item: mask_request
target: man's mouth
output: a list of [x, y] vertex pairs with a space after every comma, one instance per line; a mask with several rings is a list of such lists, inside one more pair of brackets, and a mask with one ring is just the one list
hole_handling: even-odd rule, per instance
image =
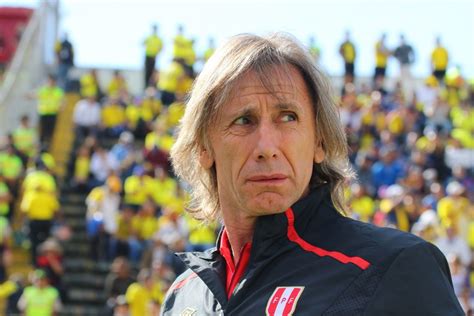
[[268, 184], [277, 184], [283, 182], [288, 178], [287, 176], [283, 174], [276, 173], [274, 174], [267, 174], [255, 175], [248, 178], [248, 181], [255, 183]]

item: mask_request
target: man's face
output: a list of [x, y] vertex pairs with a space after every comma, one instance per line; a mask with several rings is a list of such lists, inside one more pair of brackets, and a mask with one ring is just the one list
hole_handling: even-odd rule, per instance
[[218, 118], [209, 133], [211, 152], [202, 151], [200, 161], [203, 168], [210, 168], [215, 164], [220, 205], [225, 217], [229, 212], [235, 216], [251, 217], [282, 212], [307, 193], [314, 162], [321, 162], [324, 158], [324, 153], [315, 134], [315, 120], [311, 97], [300, 73], [294, 68], [290, 68], [289, 77], [281, 71], [275, 70], [271, 72], [271, 84], [278, 97], [273, 96], [261, 83], [255, 73], [251, 72], [240, 79], [233, 91], [231, 98], [222, 108]]

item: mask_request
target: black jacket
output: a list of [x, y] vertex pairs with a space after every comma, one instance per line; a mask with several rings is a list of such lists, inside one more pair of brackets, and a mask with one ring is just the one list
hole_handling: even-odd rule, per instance
[[286, 303], [278, 293], [277, 287], [298, 287], [298, 297], [293, 296], [287, 310], [294, 310], [293, 315], [417, 315], [464, 315], [453, 291], [449, 268], [444, 256], [436, 247], [413, 235], [392, 229], [380, 228], [344, 217], [333, 206], [327, 186], [314, 190], [284, 213], [259, 217], [255, 227], [249, 264], [241, 280], [228, 301], [225, 289], [225, 263], [216, 247], [204, 253], [183, 253], [179, 255], [189, 268], [172, 285], [162, 306], [162, 315], [289, 315], [284, 313], [273, 313], [276, 304]]

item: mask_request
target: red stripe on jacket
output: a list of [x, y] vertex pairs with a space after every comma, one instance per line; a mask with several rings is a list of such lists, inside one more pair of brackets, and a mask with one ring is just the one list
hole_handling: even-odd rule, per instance
[[329, 251], [310, 244], [300, 237], [297, 232], [294, 226], [294, 212], [290, 207], [285, 213], [288, 220], [288, 225], [287, 236], [289, 240], [299, 245], [302, 249], [306, 251], [311, 252], [321, 257], [328, 256], [342, 263], [346, 264], [351, 263], [357, 266], [363, 270], [366, 270], [370, 265], [370, 263], [362, 258], [358, 257], [350, 257], [340, 252], [334, 251]]

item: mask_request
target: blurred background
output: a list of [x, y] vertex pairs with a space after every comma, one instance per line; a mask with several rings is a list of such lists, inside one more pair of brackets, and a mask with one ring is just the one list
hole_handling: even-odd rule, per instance
[[[184, 211], [189, 192], [189, 186], [175, 178], [168, 159], [175, 129], [184, 110], [186, 98], [196, 76], [219, 45], [232, 35], [246, 32], [263, 35], [275, 32], [291, 32], [305, 47], [316, 65], [330, 76], [340, 108], [341, 120], [346, 127], [351, 163], [359, 178], [347, 181], [346, 196], [351, 218], [408, 231], [436, 244], [448, 257], [455, 290], [467, 314], [472, 312], [474, 276], [471, 256], [474, 243], [474, 1], [464, 0], [326, 0], [190, 1], [35, 0], [0, 1], [0, 315], [19, 315], [24, 308], [51, 314], [55, 310], [64, 315], [156, 315], [167, 289], [185, 267], [172, 253], [185, 250], [204, 250], [214, 245], [221, 223], [204, 226]], [[35, 301], [41, 291], [48, 294]]]

